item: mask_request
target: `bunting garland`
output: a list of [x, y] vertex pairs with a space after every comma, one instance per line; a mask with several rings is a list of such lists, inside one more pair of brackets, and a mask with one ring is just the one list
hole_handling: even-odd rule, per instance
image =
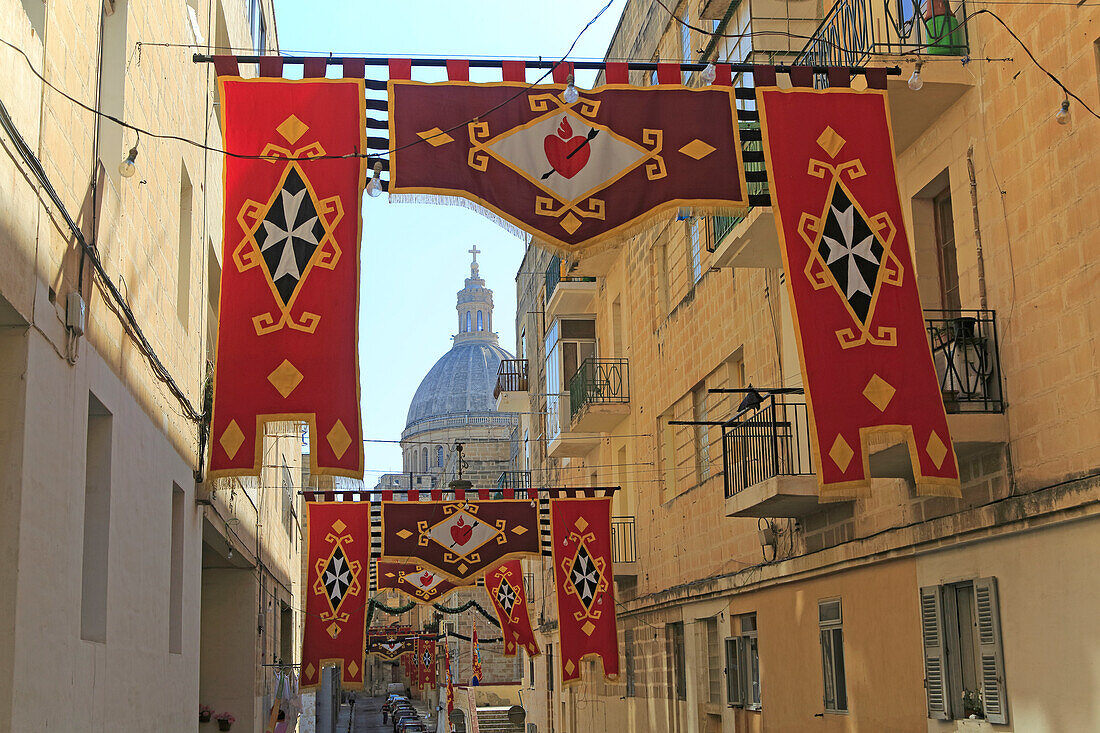
[[774, 72], [756, 82], [776, 224], [779, 234], [806, 391], [818, 480], [823, 498], [848, 498], [867, 491], [871, 477], [865, 441], [872, 432], [888, 431], [905, 434], [918, 491], [959, 497], [958, 468], [923, 318], [898, 190], [885, 89], [852, 90], [846, 87], [781, 89], [774, 85]]
[[260, 474], [264, 423], [281, 420], [304, 420], [310, 426], [310, 473], [362, 477], [362, 445], [357, 354], [360, 212], [364, 179], [363, 164], [354, 154], [364, 149], [364, 81], [360, 79], [283, 79], [222, 76], [218, 79], [225, 150], [238, 154], [224, 159], [225, 216], [211, 432], [210, 477]]

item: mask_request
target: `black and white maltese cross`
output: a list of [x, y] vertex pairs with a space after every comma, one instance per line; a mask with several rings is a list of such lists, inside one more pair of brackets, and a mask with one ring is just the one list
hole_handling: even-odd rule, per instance
[[594, 600], [602, 578], [601, 574], [586, 546], [582, 544], [574, 558], [570, 571], [569, 580], [585, 608], [590, 610]]
[[835, 279], [843, 295], [861, 322], [865, 323], [878, 279], [884, 248], [872, 229], [840, 186], [836, 185], [818, 248], [818, 252]]
[[506, 615], [510, 616], [516, 602], [516, 591], [505, 578], [501, 583], [497, 590], [497, 600], [499, 604], [504, 610]]
[[284, 305], [289, 303], [302, 278], [303, 273], [325, 234], [324, 226], [318, 216], [317, 206], [301, 176], [293, 167], [288, 174], [278, 194], [267, 211], [255, 235], [266, 267]]
[[350, 567], [342, 550], [338, 545], [324, 569], [322, 579], [331, 604], [334, 610], [338, 609], [353, 580]]

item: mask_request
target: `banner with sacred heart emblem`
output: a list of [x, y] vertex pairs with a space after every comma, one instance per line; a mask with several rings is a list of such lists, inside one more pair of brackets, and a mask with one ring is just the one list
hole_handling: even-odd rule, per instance
[[408, 631], [396, 631], [383, 628], [377, 629], [371, 628], [367, 634], [367, 653], [378, 656], [387, 661], [393, 661], [399, 659], [413, 647], [410, 641], [413, 635]]
[[369, 506], [362, 503], [340, 502], [323, 503], [307, 502], [307, 574], [302, 658], [301, 689], [316, 689], [320, 683], [322, 667], [334, 663], [341, 668], [342, 686], [359, 688], [363, 685], [368, 597], [367, 585], [370, 544]]
[[425, 603], [440, 601], [457, 588], [464, 587], [456, 584], [446, 577], [420, 564], [376, 561], [378, 588], [398, 590], [416, 601]]
[[504, 644], [503, 656], [515, 656], [518, 646], [522, 646], [529, 657], [538, 656], [540, 652], [531, 624], [521, 564], [517, 558], [504, 562], [485, 576], [486, 591], [495, 610], [501, 627]]
[[311, 473], [362, 477], [362, 464], [357, 337], [360, 219], [364, 167], [359, 156], [365, 147], [363, 79], [248, 79], [219, 76], [224, 149], [225, 212], [211, 437], [210, 477], [260, 474], [264, 422], [299, 419], [309, 424]]
[[701, 213], [743, 213], [748, 201], [732, 85], [691, 88], [675, 84], [640, 88], [618, 83], [580, 92], [577, 101], [565, 101], [563, 85], [530, 85], [521, 81], [479, 83], [457, 80], [434, 83], [390, 79], [389, 94], [391, 201], [422, 201], [446, 203], [448, 198], [458, 199], [506, 227], [533, 235], [537, 243], [570, 254], [601, 244], [622, 241], [648, 224], [649, 219], [689, 206]]
[[390, 562], [418, 564], [446, 577], [457, 585], [470, 585], [487, 570], [509, 556], [538, 554], [540, 550], [537, 503], [523, 500], [490, 500], [486, 501], [384, 501], [382, 505], [382, 560]]
[[885, 90], [778, 88], [758, 85], [757, 91], [774, 213], [779, 233], [803, 373], [821, 497], [846, 498], [866, 492], [871, 478], [866, 441], [870, 433], [891, 432], [906, 436], [915, 480], [919, 492], [959, 496], [959, 474], [920, 302], [898, 190]]
[[582, 659], [595, 656], [601, 660], [605, 677], [611, 680], [618, 679], [619, 661], [611, 546], [611, 498], [587, 498], [550, 500], [552, 548], [560, 638], [560, 658], [563, 684], [568, 684], [580, 681]]

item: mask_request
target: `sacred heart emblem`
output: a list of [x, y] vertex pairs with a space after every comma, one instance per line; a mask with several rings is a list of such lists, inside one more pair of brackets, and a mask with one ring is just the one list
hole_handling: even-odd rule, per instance
[[424, 587], [429, 587], [434, 579], [434, 575], [429, 572], [424, 572], [419, 578], [420, 584]]
[[585, 167], [589, 160], [591, 153], [591, 148], [588, 144], [588, 138], [579, 135], [575, 136], [567, 118], [563, 117], [557, 129], [556, 134], [549, 135], [544, 138], [544, 149], [547, 160], [556, 172], [567, 179], [571, 179]]
[[458, 520], [450, 529], [450, 533], [456, 544], [461, 547], [467, 543], [471, 537], [473, 530], [472, 526], [464, 523], [464, 518], [460, 516]]

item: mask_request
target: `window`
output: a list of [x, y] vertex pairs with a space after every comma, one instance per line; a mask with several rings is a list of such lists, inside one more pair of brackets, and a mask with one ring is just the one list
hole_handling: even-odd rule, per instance
[[483, 312], [479, 310], [476, 317], [477, 331], [483, 331], [484, 329], [483, 316]]
[[696, 217], [691, 217], [688, 221], [688, 256], [690, 269], [693, 283], [698, 283], [702, 276], [701, 263], [701, 253], [700, 249], [701, 243], [700, 220]]
[[193, 198], [192, 184], [185, 167], [181, 165], [178, 242], [177, 261], [177, 316], [181, 326], [187, 327], [189, 311], [190, 288], [191, 250]]
[[81, 604], [81, 639], [105, 644], [107, 628], [107, 604], [111, 501], [112, 415], [94, 395], [89, 393], [88, 404], [83, 536]]
[[684, 625], [681, 621], [666, 625], [666, 637], [669, 648], [668, 657], [672, 662], [672, 677], [670, 683], [676, 699], [686, 700], [687, 696], [686, 667], [686, 654], [684, 642]]
[[740, 635], [726, 640], [727, 705], [733, 707], [742, 707], [752, 710], [761, 710], [759, 657], [757, 637], [756, 613], [740, 615], [735, 622], [740, 627]]
[[[699, 483], [704, 481], [710, 477], [710, 466], [709, 443], [710, 435], [709, 426], [704, 424], [694, 425], [696, 449], [696, 465]], [[693, 421], [697, 423], [703, 423], [707, 421], [707, 395], [705, 384], [701, 384], [692, 390], [692, 397]]]
[[636, 697], [636, 667], [634, 641], [634, 633], [633, 629], [624, 629], [624, 651], [626, 683], [625, 697]]
[[949, 189], [933, 198], [935, 237], [940, 286], [942, 309], [958, 312], [961, 308], [958, 267], [953, 226], [952, 205]]
[[709, 703], [720, 704], [722, 693], [722, 653], [718, 629], [718, 619], [713, 617], [705, 620], [703, 625], [704, 633], [703, 640], [705, 648], [705, 653], [707, 689], [707, 699]]
[[824, 683], [824, 693], [823, 697], [825, 712], [847, 712], [847, 702], [844, 664], [841, 602], [838, 598], [819, 602], [819, 621]]
[[421, 453], [421, 460], [422, 468], [425, 472], [429, 470], [429, 452], [427, 447], [423, 447]]
[[266, 48], [266, 26], [263, 14], [262, 0], [250, 0], [249, 5], [249, 15], [250, 31], [254, 50], [257, 55], [263, 54]]
[[1000, 628], [998, 592], [996, 578], [991, 577], [922, 588], [920, 592], [922, 633], [925, 661], [925, 683], [929, 718], [945, 720], [969, 718], [973, 715], [993, 723], [1007, 723], [1006, 687]]
[[444, 465], [444, 451], [442, 446], [437, 446], [436, 451], [436, 463], [439, 468], [442, 468]]
[[554, 687], [554, 648], [553, 644], [549, 644], [547, 648], [547, 682], [549, 691], [553, 693]]
[[169, 653], [182, 654], [183, 577], [184, 549], [184, 516], [185, 498], [184, 491], [173, 482], [171, 498], [170, 551], [169, 602], [168, 624], [169, 628]]
[[[692, 60], [691, 37], [691, 31], [688, 25], [690, 22], [690, 17], [686, 8], [680, 18], [681, 44], [681, 57], [682, 63], [690, 63]], [[690, 72], [686, 71], [682, 71], [682, 79], [684, 84], [688, 83]]]

